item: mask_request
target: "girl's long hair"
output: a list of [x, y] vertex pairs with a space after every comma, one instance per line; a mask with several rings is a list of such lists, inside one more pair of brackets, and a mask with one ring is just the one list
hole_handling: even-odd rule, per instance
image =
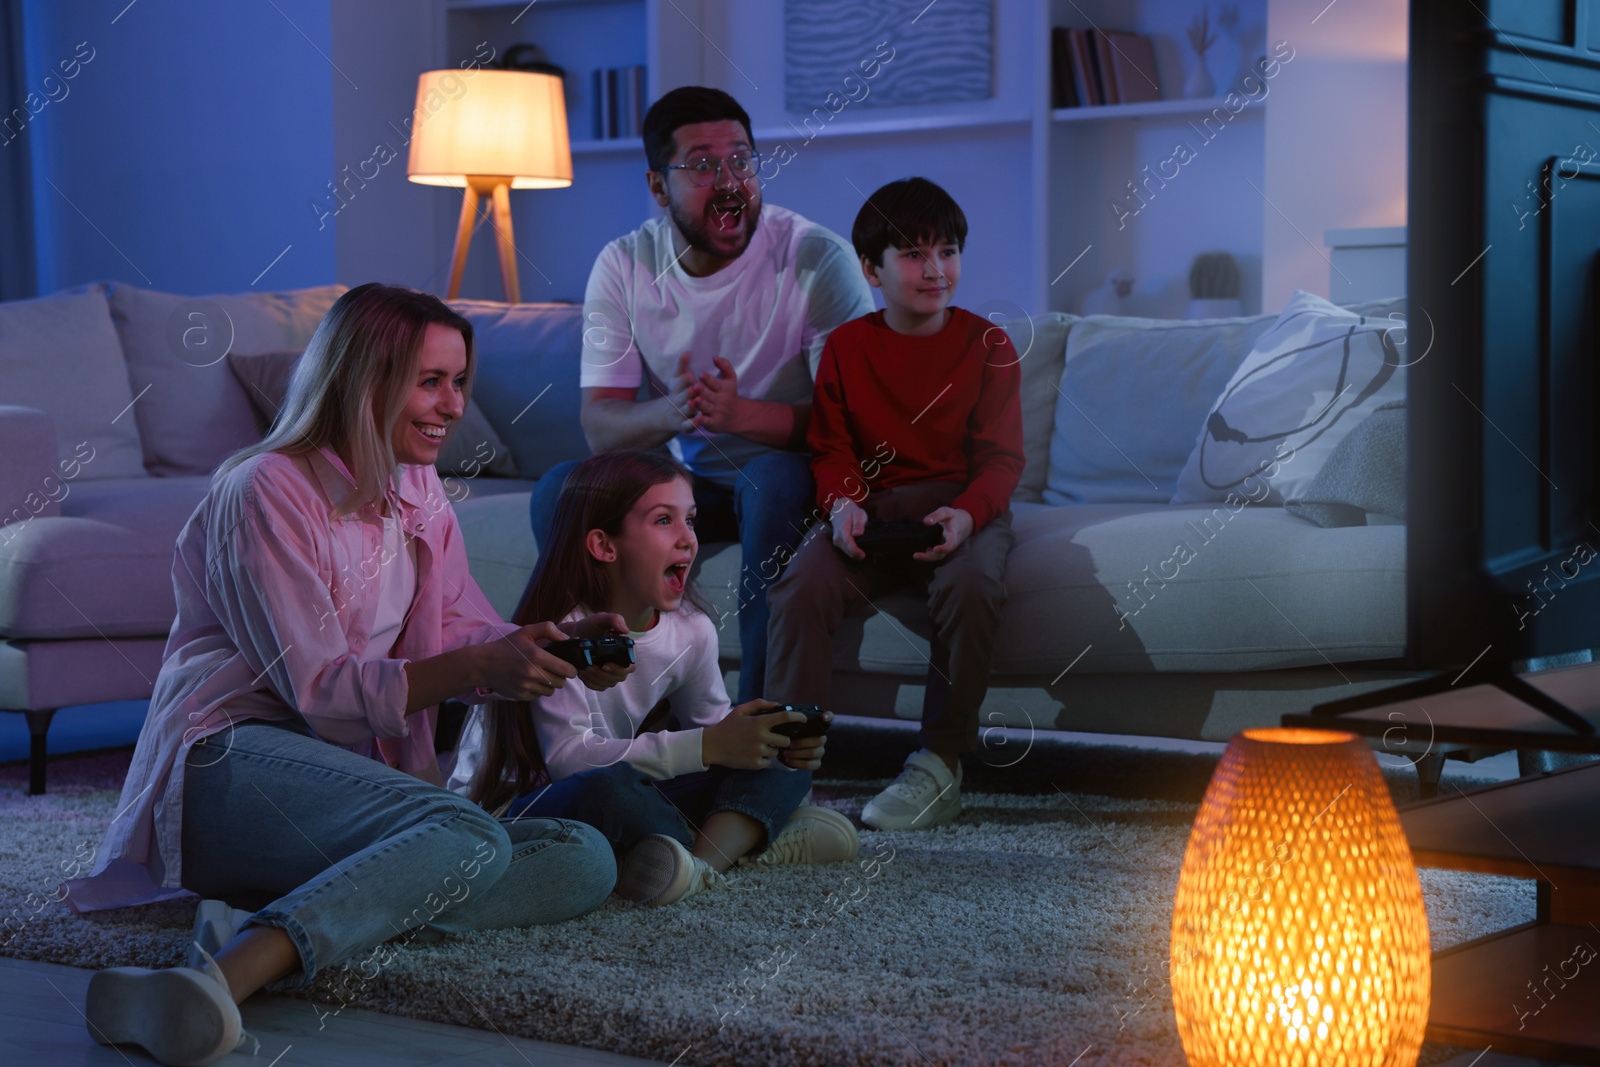
[[356, 489], [340, 502], [334, 514], [352, 513], [384, 496], [396, 465], [390, 434], [415, 385], [422, 343], [428, 324], [437, 323], [461, 332], [467, 351], [465, 396], [469, 398], [476, 365], [472, 324], [429, 293], [369, 282], [341, 295], [322, 320], [293, 371], [284, 404], [263, 440], [228, 457], [217, 467], [213, 481], [251, 457], [274, 451], [298, 456], [325, 447], [338, 451], [349, 465]]
[[[608, 610], [613, 591], [610, 571], [586, 549], [587, 532], [598, 529], [613, 537], [621, 535], [626, 515], [651, 487], [680, 478], [693, 485], [691, 473], [665, 453], [636, 450], [613, 450], [589, 457], [572, 470], [565, 482], [551, 526], [551, 534], [511, 621], [523, 625], [546, 620], [559, 622], [576, 609]], [[550, 780], [533, 723], [531, 701], [490, 701], [483, 723], [483, 757], [468, 789], [471, 800], [494, 811], [508, 800], [545, 785]], [[686, 581], [684, 599], [697, 610], [714, 618], [714, 610], [690, 581]]]

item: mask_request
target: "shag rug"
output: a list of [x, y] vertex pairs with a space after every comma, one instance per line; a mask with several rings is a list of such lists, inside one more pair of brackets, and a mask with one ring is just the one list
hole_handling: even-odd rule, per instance
[[[616, 900], [575, 922], [403, 947], [385, 966], [334, 968], [302, 994], [319, 1014], [362, 1008], [688, 1065], [983, 1064], [1173, 1065], [1184, 1063], [1165, 979], [1170, 915], [1185, 843], [1215, 757], [1039, 742], [1017, 764], [971, 767], [958, 822], [928, 832], [863, 833], [857, 863], [731, 875], [729, 886], [662, 909], [637, 910]], [[194, 904], [177, 903], [77, 917], [55, 899], [55, 886], [98, 848], [130, 756], [119, 752], [54, 760], [48, 796], [27, 798], [24, 767], [0, 769], [0, 954], [82, 967], [179, 965], [185, 953]], [[1422, 876], [1434, 946], [1443, 947], [1533, 918], [1533, 883], [1425, 869]], [[816, 800], [854, 817], [894, 771], [910, 744], [906, 734], [839, 725]], [[1399, 801], [1415, 798], [1412, 777], [1390, 775]], [[1438, 1063], [1458, 1050], [1426, 1046], [1422, 1063]]]

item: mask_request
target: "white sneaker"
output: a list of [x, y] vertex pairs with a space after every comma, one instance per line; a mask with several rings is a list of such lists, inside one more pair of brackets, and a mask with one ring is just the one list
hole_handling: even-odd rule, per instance
[[725, 879], [701, 858], [693, 856], [679, 841], [664, 835], [650, 835], [638, 843], [621, 860], [615, 891], [617, 895], [645, 907], [667, 905], [689, 897], [703, 889], [723, 886]]
[[881, 830], [924, 829], [950, 821], [958, 815], [961, 809], [959, 788], [962, 776], [959, 762], [953, 776], [941, 757], [923, 748], [909, 756], [899, 777], [864, 807], [861, 820], [870, 827]]
[[759, 854], [740, 858], [737, 865], [766, 867], [795, 864], [817, 864], [838, 862], [855, 858], [860, 843], [855, 827], [847, 817], [830, 809], [806, 805], [797, 808], [776, 838]]
[[203, 970], [184, 967], [158, 970], [136, 967], [110, 968], [95, 973], [89, 982], [84, 1013], [90, 1036], [103, 1045], [136, 1044], [161, 1063], [174, 1067], [199, 1067], [217, 1062], [252, 1040], [243, 1031], [241, 1018], [220, 968], [206, 955]]
[[206, 954], [214, 955], [232, 940], [254, 915], [251, 911], [233, 908], [220, 900], [206, 899], [201, 901], [197, 909], [192, 935], [187, 966], [199, 970], [204, 968]]

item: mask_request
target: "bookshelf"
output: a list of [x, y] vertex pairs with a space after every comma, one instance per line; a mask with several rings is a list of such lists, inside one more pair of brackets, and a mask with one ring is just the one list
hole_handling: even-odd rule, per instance
[[[1225, 106], [1225, 96], [1199, 99], [1170, 99], [1130, 104], [1116, 104], [1053, 109], [1050, 120], [1057, 123], [1116, 121], [1153, 117], [1184, 116], [1209, 113]], [[1252, 114], [1259, 114], [1265, 106], [1264, 101], [1245, 110]]]
[[[1200, 6], [1187, 0], [996, 0], [993, 10], [993, 89], [989, 99], [957, 103], [847, 108], [810, 135], [784, 106], [783, 4], [707, 0], [432, 0], [437, 19], [433, 49], [441, 66], [460, 62], [485, 40], [501, 55], [512, 43], [533, 42], [566, 71], [575, 186], [512, 198], [520, 247], [540, 269], [524, 267], [526, 300], [580, 299], [589, 267], [602, 245], [658, 212], [642, 181], [643, 157], [637, 138], [591, 139], [590, 72], [640, 63], [646, 67], [648, 100], [679, 84], [709, 84], [730, 91], [749, 111], [759, 149], [786, 143], [799, 149], [796, 161], [765, 187], [765, 197], [845, 234], [866, 191], [891, 179], [922, 173], [946, 186], [967, 211], [972, 228], [962, 287], [965, 306], [1011, 313], [1075, 310], [1112, 267], [1127, 267], [1137, 278], [1130, 314], [1182, 315], [1189, 264], [1200, 251], [1227, 250], [1240, 262], [1245, 312], [1258, 311], [1262, 231], [1263, 150], [1265, 101], [1253, 102], [1230, 121], [1226, 133], [1201, 146], [1192, 126], [1224, 106], [1242, 55], [1264, 43], [1268, 0], [1241, 0], [1238, 34], [1223, 34], [1208, 57], [1219, 95], [1200, 101], [1180, 97], [1193, 58], [1183, 31]], [[1151, 38], [1163, 99], [1145, 103], [1052, 109], [1051, 37], [1053, 26], [1126, 30]], [[1113, 208], [1148, 166], [1152, 174], [1182, 137], [1195, 142], [1198, 158], [1131, 215]], [[469, 262], [463, 293], [491, 295], [498, 290], [492, 256]], [[454, 214], [441, 210], [437, 247], [448, 250]]]

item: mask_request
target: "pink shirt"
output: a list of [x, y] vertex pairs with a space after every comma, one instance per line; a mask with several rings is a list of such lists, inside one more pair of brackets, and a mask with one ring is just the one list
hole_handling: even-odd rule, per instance
[[297, 457], [272, 452], [251, 459], [219, 478], [180, 533], [173, 570], [177, 613], [118, 809], [90, 877], [67, 882], [68, 902], [82, 912], [180, 896], [184, 756], [196, 741], [246, 720], [303, 721], [323, 740], [358, 751], [433, 783], [442, 782], [433, 746], [434, 707], [407, 716], [408, 686], [403, 664], [462, 646], [486, 642], [518, 628], [499, 618], [471, 576], [458, 523], [432, 466], [402, 466], [388, 498], [416, 552], [416, 593], [389, 658], [363, 658], [377, 619], [384, 532], [375, 505], [336, 520], [333, 508], [354, 485], [345, 466], [330, 449]]

